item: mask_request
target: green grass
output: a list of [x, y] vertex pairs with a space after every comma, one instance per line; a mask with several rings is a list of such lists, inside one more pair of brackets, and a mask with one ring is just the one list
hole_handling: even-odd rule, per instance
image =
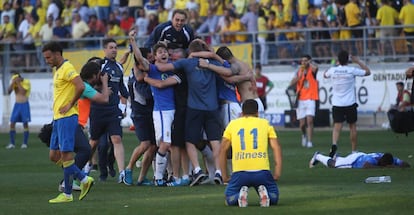
[[[62, 170], [48, 160], [48, 150], [33, 133], [30, 139], [29, 148], [25, 150], [18, 148], [11, 150], [3, 149], [8, 141], [8, 134], [0, 134], [0, 138], [4, 144], [0, 147], [0, 214], [198, 214], [298, 214], [406, 214], [412, 214], [414, 209], [414, 168], [404, 169], [329, 169], [320, 165], [312, 169], [308, 169], [308, 161], [316, 150], [327, 153], [330, 147], [331, 137], [330, 131], [315, 131], [314, 148], [310, 149], [302, 148], [300, 144], [300, 135], [298, 131], [278, 131], [283, 153], [283, 170], [281, 179], [278, 183], [280, 191], [279, 206], [267, 208], [259, 208], [257, 195], [251, 187], [249, 195], [249, 208], [228, 207], [224, 205], [224, 186], [207, 185], [203, 186], [174, 188], [168, 187], [145, 187], [127, 186], [116, 183], [116, 178], [111, 178], [106, 182], [97, 182], [88, 195], [82, 202], [77, 200], [79, 193], [74, 192], [74, 202], [65, 204], [49, 204], [48, 200], [58, 195], [57, 185], [62, 176]], [[414, 165], [414, 158], [409, 158], [414, 152], [414, 132], [407, 137], [403, 135], [396, 135], [390, 131], [359, 131], [359, 150], [366, 152], [390, 152]], [[390, 175], [393, 183], [385, 184], [368, 184], [362, 183], [367, 176]], [[126, 156], [128, 160], [133, 148], [137, 142], [134, 134], [128, 133], [124, 138]], [[349, 133], [345, 131], [341, 136], [339, 152], [346, 155], [350, 150], [348, 138]], [[21, 142], [21, 134], [18, 134], [17, 144]], [[134, 179], [139, 174], [135, 168]], [[98, 179], [98, 172], [91, 175]]]

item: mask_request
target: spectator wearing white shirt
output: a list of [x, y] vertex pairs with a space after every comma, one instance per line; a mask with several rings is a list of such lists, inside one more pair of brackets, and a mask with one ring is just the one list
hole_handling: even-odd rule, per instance
[[135, 23], [136, 29], [137, 35], [136, 33], [137, 39], [137, 43], [139, 47], [141, 47], [143, 46], [146, 39], [146, 38], [144, 37], [148, 35], [148, 31], [149, 21], [146, 17], [146, 13], [144, 9], [140, 8], [139, 10], [138, 8], [138, 18], [137, 16]]
[[217, 45], [221, 42], [220, 41], [219, 35], [215, 35], [216, 29], [218, 23], [219, 17], [215, 15], [213, 9], [209, 8], [208, 11], [206, 20], [200, 25], [196, 31], [197, 35], [198, 34], [208, 33], [211, 39], [211, 44], [213, 45]]

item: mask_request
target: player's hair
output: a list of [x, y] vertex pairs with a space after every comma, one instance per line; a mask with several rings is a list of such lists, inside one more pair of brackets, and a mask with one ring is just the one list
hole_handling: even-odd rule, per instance
[[44, 45], [42, 49], [42, 52], [50, 51], [54, 53], [57, 52], [59, 52], [62, 56], [63, 50], [63, 49], [60, 43], [58, 42], [57, 42], [54, 41], [50, 42]]
[[210, 51], [209, 47], [208, 46], [204, 41], [203, 43], [200, 39], [196, 39], [192, 41], [189, 45], [188, 49], [189, 53], [195, 52], [206, 51]]
[[243, 101], [242, 108], [242, 113], [245, 115], [254, 115], [258, 113], [258, 106], [257, 102], [253, 99], [249, 99], [244, 102]]
[[189, 18], [188, 17], [187, 12], [185, 10], [179, 9], [177, 9], [173, 11], [172, 17], [173, 17], [177, 14], [181, 14], [185, 16], [185, 19]]
[[168, 52], [168, 50], [167, 46], [163, 43], [161, 42], [159, 42], [155, 44], [152, 49], [153, 50], [153, 54], [155, 55], [158, 49], [162, 48], [167, 50]]
[[115, 43], [117, 42], [112, 38], [106, 38], [108, 39], [104, 39], [103, 42], [103, 47], [106, 48], [108, 44], [112, 42]]
[[404, 87], [404, 83], [402, 82], [397, 82], [396, 84], [398, 87], [398, 85], [402, 87]]
[[384, 166], [384, 167], [388, 165], [392, 165], [394, 163], [394, 159], [391, 153], [384, 153], [382, 157], [378, 160], [378, 166]]
[[229, 60], [234, 57], [233, 54], [229, 48], [225, 46], [222, 46], [221, 48], [220, 46], [216, 52], [216, 54], [220, 56], [221, 58], [225, 60]]
[[87, 63], [82, 67], [80, 74], [80, 76], [83, 81], [87, 81], [89, 79], [93, 78], [93, 76], [99, 74], [100, 70], [100, 65], [99, 65], [95, 62], [91, 61]]
[[94, 57], [89, 58], [87, 61], [87, 63], [92, 62], [93, 62], [99, 65], [100, 67], [104, 62], [104, 60], [102, 58], [94, 56]]
[[349, 57], [349, 53], [347, 51], [343, 50], [339, 52], [338, 55], [338, 60], [340, 65], [346, 65], [348, 63]]
[[311, 60], [312, 59], [310, 55], [306, 54], [304, 54], [303, 53], [302, 58], [306, 58], [307, 60]]

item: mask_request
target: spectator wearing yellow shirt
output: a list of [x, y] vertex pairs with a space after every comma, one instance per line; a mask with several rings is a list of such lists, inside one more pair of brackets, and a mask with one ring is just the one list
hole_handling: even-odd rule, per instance
[[[404, 25], [414, 25], [414, 5], [409, 1], [411, 0], [404, 0], [404, 5], [401, 9], [399, 14], [399, 18], [400, 22]], [[410, 61], [414, 61], [414, 46], [413, 48], [414, 40], [414, 28], [412, 27], [406, 27], [403, 29], [407, 42], [407, 44], [410, 56]]]
[[174, 7], [172, 8], [177, 9], [184, 9], [182, 10], [186, 9], [186, 5], [188, 1], [189, 0], [175, 0]]
[[[377, 12], [376, 20], [377, 18], [380, 27], [387, 27], [394, 26], [398, 20], [398, 13], [394, 8], [390, 6], [390, 0], [383, 0], [381, 1], [382, 5]], [[382, 28], [384, 29], [380, 29], [380, 38], [379, 55], [382, 56], [386, 55], [385, 51], [385, 43], [387, 40], [391, 43], [390, 44], [392, 50], [393, 58], [396, 59], [396, 53], [394, 44], [394, 40], [395, 32], [393, 28]]]
[[65, 0], [64, 7], [61, 14], [62, 26], [63, 26], [68, 29], [67, 30], [71, 31], [72, 19], [73, 16], [72, 13], [74, 10], [74, 5], [73, 5], [71, 0]]
[[234, 39], [236, 43], [243, 43], [247, 41], [247, 35], [245, 34], [238, 34], [245, 32], [245, 28], [244, 26], [237, 17], [236, 14], [231, 14], [229, 18], [230, 18], [230, 21], [229, 32], [235, 34], [234, 37], [236, 39]]
[[345, 13], [347, 22], [347, 26], [355, 29], [351, 29], [351, 34], [353, 38], [354, 40], [355, 38], [355, 45], [357, 52], [358, 57], [363, 55], [362, 39], [358, 39], [363, 37], [363, 31], [362, 29], [358, 29], [361, 25], [361, 11], [358, 6], [357, 4], [357, 0], [350, 0], [345, 6]]
[[36, 0], [36, 4], [34, 9], [36, 13], [39, 18], [39, 22], [43, 25], [45, 22], [46, 24], [46, 8], [43, 6], [42, 1], [43, 0]]
[[35, 15], [33, 15], [31, 21], [31, 25], [28, 31], [28, 32], [34, 40], [34, 43], [36, 51], [36, 58], [39, 63], [40, 64], [35, 64], [38, 65], [45, 66], [45, 65], [41, 51], [41, 46], [42, 44], [41, 39], [39, 35], [40, 30], [43, 24], [39, 21], [39, 17]]
[[11, 21], [10, 23], [10, 18], [7, 14], [6, 16], [3, 16], [3, 18], [4, 24], [0, 25], [0, 40], [3, 41], [8, 41], [10, 42], [15, 41], [16, 35], [16, 30], [14, 25]]
[[308, 14], [309, 14], [309, 9], [308, 11], [309, 5], [309, 1], [307, 0], [298, 0], [297, 3], [297, 8], [299, 17], [299, 21], [301, 21], [306, 27], [306, 22]]
[[31, 14], [33, 9], [33, 7], [30, 2], [30, 0], [24, 0], [23, 3], [23, 10], [27, 13]]
[[[80, 14], [76, 12], [74, 12], [73, 15], [72, 34], [72, 38], [76, 40], [78, 40], [86, 36], [90, 33], [90, 29], [86, 22], [82, 20]], [[84, 47], [85, 43], [84, 41], [76, 41], [75, 46], [78, 47]]]
[[126, 44], [126, 39], [119, 39], [116, 37], [124, 37], [125, 35], [124, 31], [121, 29], [117, 22], [112, 20], [111, 22], [110, 20], [107, 27], [108, 31], [105, 37], [110, 38], [111, 38], [115, 39], [118, 46], [121, 46]]

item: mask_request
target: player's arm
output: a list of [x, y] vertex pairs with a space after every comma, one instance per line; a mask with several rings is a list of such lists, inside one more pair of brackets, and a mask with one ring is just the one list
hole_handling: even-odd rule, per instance
[[68, 104], [64, 106], [59, 108], [59, 112], [60, 114], [64, 114], [67, 112], [75, 105], [82, 94], [85, 88], [84, 84], [82, 80], [79, 75], [74, 78], [73, 78], [71, 82], [75, 87], [75, 94], [74, 96]]
[[365, 162], [362, 168], [367, 169], [376, 168], [380, 168], [380, 166], [371, 164], [372, 163], [366, 162]]
[[271, 147], [273, 151], [273, 158], [275, 163], [275, 167], [273, 175], [273, 177], [275, 180], [279, 180], [282, 170], [282, 152], [281, 147], [277, 138], [269, 138], [269, 142]]
[[129, 39], [131, 47], [132, 47], [132, 51], [136, 60], [137, 60], [139, 64], [144, 71], [148, 71], [149, 69], [149, 64], [148, 60], [143, 57], [141, 52], [139, 49], [135, 39], [136, 33], [136, 31], [135, 30], [131, 30], [129, 33]]
[[[11, 82], [11, 83], [8, 88], [8, 94], [12, 94], [10, 93], [17, 87], [19, 87], [18, 84], [18, 78], [20, 77], [15, 77]], [[20, 84], [20, 88], [22, 88], [20, 83], [19, 86]]]
[[245, 81], [249, 81], [254, 75], [252, 71], [250, 71], [244, 74], [241, 74], [229, 76], [219, 76], [222, 78], [227, 82], [230, 83], [239, 83]]
[[101, 93], [95, 90], [96, 91], [95, 95], [89, 98], [92, 101], [98, 103], [108, 103], [109, 101], [110, 89], [108, 86], [108, 75], [107, 73], [103, 73], [100, 78], [101, 80], [102, 85], [101, 89]]
[[368, 66], [367, 66], [357, 57], [352, 55], [350, 56], [352, 61], [353, 62], [354, 62], [360, 66], [361, 68], [361, 69], [365, 70], [365, 76], [369, 76], [371, 73], [371, 72]]
[[214, 59], [218, 61], [222, 64], [224, 63], [224, 60], [219, 56], [215, 53], [210, 51], [202, 51], [198, 52], [192, 52], [189, 56], [189, 58], [194, 57], [209, 59]]
[[209, 60], [207, 59], [200, 58], [199, 61], [199, 66], [202, 68], [206, 68], [215, 72], [222, 76], [229, 76], [233, 75], [238, 74], [235, 70], [232, 70], [228, 68], [221, 66], [215, 65], [209, 62]]
[[149, 78], [147, 73], [145, 73], [144, 77], [144, 81], [148, 83], [150, 85], [157, 88], [164, 88], [172, 86], [180, 83], [182, 81], [176, 75], [168, 77], [167, 79], [163, 80], [154, 79], [150, 77]]
[[174, 64], [170, 63], [155, 63], [156, 66], [159, 71], [164, 72], [171, 71], [175, 69], [175, 68]]
[[220, 169], [222, 174], [223, 182], [228, 182], [229, 180], [229, 178], [227, 174], [227, 152], [231, 145], [231, 141], [228, 139], [224, 137], [223, 136], [221, 143], [219, 155], [219, 159]]

